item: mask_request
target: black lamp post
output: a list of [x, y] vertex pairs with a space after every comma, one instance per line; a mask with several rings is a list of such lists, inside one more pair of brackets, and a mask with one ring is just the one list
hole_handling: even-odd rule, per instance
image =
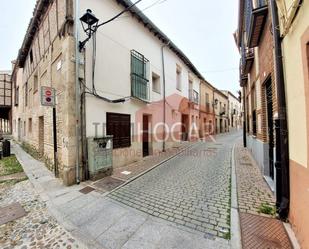
[[84, 41], [80, 42], [82, 41], [79, 42], [79, 46], [80, 52], [84, 47], [85, 45], [89, 40], [93, 34], [94, 33], [96, 32], [98, 25], [99, 19], [95, 17], [95, 16], [89, 8], [86, 12], [80, 19], [84, 32], [86, 33], [87, 37]]

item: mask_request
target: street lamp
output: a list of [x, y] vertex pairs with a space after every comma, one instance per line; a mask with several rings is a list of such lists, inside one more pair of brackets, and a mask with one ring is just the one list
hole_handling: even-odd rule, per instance
[[98, 25], [99, 19], [96, 17], [95, 16], [89, 8], [86, 12], [80, 19], [84, 32], [86, 33], [87, 37], [84, 41], [80, 42], [82, 41], [79, 42], [79, 46], [80, 52], [84, 47], [87, 42], [88, 42], [92, 35], [92, 34], [96, 32]]

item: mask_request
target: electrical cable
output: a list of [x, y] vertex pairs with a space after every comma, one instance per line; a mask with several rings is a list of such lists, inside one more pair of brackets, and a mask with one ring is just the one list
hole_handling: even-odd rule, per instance
[[[95, 77], [96, 57], [96, 32], [100, 26], [102, 26], [111, 22], [119, 17], [123, 14], [128, 11], [134, 6], [143, 0], [138, 0], [138, 1], [129, 6], [118, 14], [110, 19], [100, 24], [95, 26], [94, 31], [92, 35], [93, 42], [92, 53], [92, 91], [86, 92], [85, 90], [83, 94], [89, 94], [94, 96], [107, 102], [112, 103], [122, 103], [126, 101], [127, 101], [128, 98], [130, 99], [131, 97], [127, 97], [114, 100], [111, 100], [98, 94], [97, 93], [95, 85]], [[89, 88], [84, 84], [83, 84], [86, 89], [89, 90]], [[90, 38], [90, 35], [87, 39], [88, 39], [87, 42]]]
[[[162, 4], [168, 0], [158, 0], [154, 2], [148, 6], [141, 10], [135, 13], [138, 13], [136, 14], [141, 13], [155, 6], [155, 5]], [[130, 17], [130, 15], [126, 15], [121, 17], [119, 18], [126, 18]]]
[[138, 4], [138, 3], [142, 1], [143, 0], [138, 0], [138, 1], [129, 6], [118, 14], [110, 19], [96, 26], [96, 29], [99, 28], [99, 27], [109, 23], [110, 22], [111, 22], [116, 19], [123, 14], [128, 11], [133, 7]]

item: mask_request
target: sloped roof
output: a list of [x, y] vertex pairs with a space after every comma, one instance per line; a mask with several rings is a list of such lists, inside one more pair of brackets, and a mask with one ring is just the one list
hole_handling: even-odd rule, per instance
[[[181, 59], [192, 71], [194, 73], [202, 80], [206, 81], [202, 75], [193, 64], [185, 54], [167, 37], [150, 19], [145, 15], [143, 13], [138, 7], [134, 6], [130, 9], [131, 14], [144, 24], [144, 26], [164, 43], [167, 44], [169, 41], [169, 45], [168, 47]], [[117, 2], [126, 8], [132, 5], [132, 1], [128, 0], [116, 0]]]

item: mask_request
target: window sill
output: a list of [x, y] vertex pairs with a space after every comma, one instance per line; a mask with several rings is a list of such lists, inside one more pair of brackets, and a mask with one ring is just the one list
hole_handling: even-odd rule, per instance
[[152, 90], [153, 92], [161, 95], [161, 91]]

